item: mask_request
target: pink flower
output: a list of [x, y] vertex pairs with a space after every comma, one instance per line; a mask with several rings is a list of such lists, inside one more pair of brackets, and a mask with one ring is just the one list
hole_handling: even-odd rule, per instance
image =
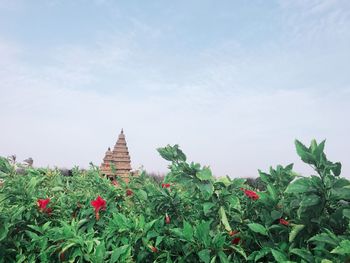
[[169, 188], [170, 186], [170, 184], [168, 183], [164, 184], [163, 182], [162, 184], [162, 188]]
[[127, 189], [126, 191], [126, 195], [129, 196], [133, 195], [133, 191], [131, 189]]

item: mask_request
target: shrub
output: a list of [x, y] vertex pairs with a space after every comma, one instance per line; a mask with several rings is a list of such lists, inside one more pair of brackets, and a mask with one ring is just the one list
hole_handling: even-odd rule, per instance
[[297, 153], [305, 163], [312, 166], [317, 174], [305, 177], [295, 173], [292, 165], [278, 166], [267, 172], [259, 171], [259, 180], [246, 184], [245, 179], [223, 177], [216, 180], [208, 167], [186, 161], [186, 156], [177, 145], [158, 149], [161, 156], [170, 162], [169, 171], [163, 182], [157, 182], [143, 172], [139, 177], [133, 177], [127, 185], [120, 179], [117, 186], [108, 179], [100, 176], [98, 168], [92, 165], [88, 171], [74, 170], [74, 176], [64, 176], [57, 170], [27, 168], [24, 175], [17, 174], [10, 163], [4, 158], [0, 158], [0, 175], [4, 182], [0, 189], [0, 262], [207, 262], [348, 262], [350, 255], [349, 227], [350, 211], [350, 181], [340, 177], [341, 165], [328, 160], [324, 152], [324, 141], [319, 144], [314, 140], [308, 148], [296, 140]]

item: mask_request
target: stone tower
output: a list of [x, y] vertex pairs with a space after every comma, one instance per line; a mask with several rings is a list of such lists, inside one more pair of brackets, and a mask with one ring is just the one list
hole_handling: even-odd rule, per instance
[[[124, 133], [122, 128], [117, 141], [112, 152], [109, 147], [108, 148], [100, 168], [102, 174], [106, 175], [111, 178], [118, 176], [122, 178], [127, 182], [130, 175], [131, 167], [131, 162], [126, 142]], [[111, 168], [114, 167], [115, 171]]]

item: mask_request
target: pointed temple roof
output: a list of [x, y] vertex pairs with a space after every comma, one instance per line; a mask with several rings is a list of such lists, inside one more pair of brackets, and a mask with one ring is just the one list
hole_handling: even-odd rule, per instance
[[106, 175], [112, 179], [118, 176], [122, 177], [127, 182], [130, 174], [131, 168], [131, 162], [125, 137], [123, 129], [122, 129], [120, 135], [119, 133], [118, 139], [112, 151], [108, 148], [100, 168], [102, 174]]

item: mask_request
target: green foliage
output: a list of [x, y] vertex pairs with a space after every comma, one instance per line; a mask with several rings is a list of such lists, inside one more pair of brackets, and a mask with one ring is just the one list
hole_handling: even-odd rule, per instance
[[[77, 167], [72, 171], [73, 177], [62, 176], [58, 170], [26, 168], [22, 174], [16, 174], [16, 164], [0, 157], [0, 252], [0, 262], [199, 262], [292, 262], [325, 263], [349, 262], [350, 258], [350, 181], [340, 177], [341, 165], [328, 160], [324, 152], [325, 142], [317, 143], [314, 139], [308, 148], [299, 141], [295, 142], [297, 153], [305, 163], [313, 167], [317, 175], [302, 177], [293, 171], [293, 165], [271, 167], [268, 173], [259, 170], [260, 177], [256, 180], [233, 179], [227, 177], [215, 178], [209, 167], [203, 167], [199, 164], [186, 162], [186, 156], [177, 145], [157, 149], [161, 156], [170, 162], [169, 172], [160, 184], [143, 172], [139, 177], [133, 177], [128, 185], [118, 178], [119, 186], [114, 186], [110, 180], [100, 176], [98, 168], [92, 165], [88, 171], [82, 171]], [[99, 210], [97, 215], [91, 203], [99, 194], [106, 202], [106, 209]], [[48, 207], [52, 211], [40, 209], [37, 204], [38, 199], [51, 198]], [[163, 188], [161, 183], [171, 185]]]

